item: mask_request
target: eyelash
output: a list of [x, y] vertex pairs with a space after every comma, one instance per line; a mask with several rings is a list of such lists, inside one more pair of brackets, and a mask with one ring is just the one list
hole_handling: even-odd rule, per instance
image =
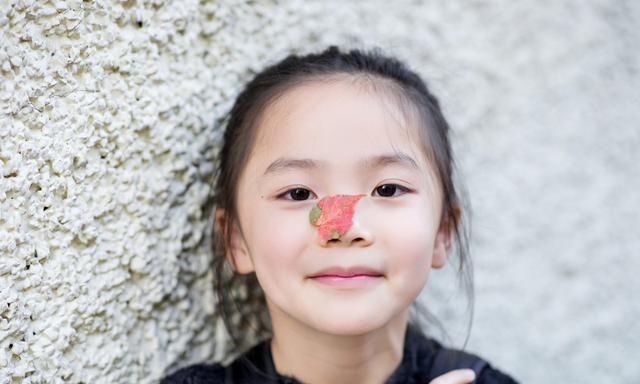
[[[291, 197], [291, 193], [295, 191], [307, 191], [311, 195], [317, 197], [313, 192], [306, 188], [299, 187], [295, 187], [288, 190], [277, 196], [277, 198], [282, 199], [293, 201], [305, 201], [309, 199], [298, 200], [291, 198], [287, 198], [287, 196]], [[392, 186], [396, 188], [393, 195], [391, 196], [379, 196], [382, 197], [387, 197], [391, 198], [399, 196], [395, 192], [399, 191], [403, 194], [411, 191], [410, 189], [401, 185], [394, 183], [386, 183], [378, 186], [374, 189], [374, 192], [380, 188], [386, 186]]]

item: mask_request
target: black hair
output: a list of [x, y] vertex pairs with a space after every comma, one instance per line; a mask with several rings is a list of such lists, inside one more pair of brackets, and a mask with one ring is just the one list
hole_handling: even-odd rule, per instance
[[[270, 337], [272, 330], [263, 292], [254, 273], [245, 275], [235, 273], [230, 261], [225, 257], [230, 239], [230, 226], [238, 224], [237, 193], [240, 176], [246, 165], [256, 138], [257, 129], [264, 112], [279, 96], [296, 86], [306, 82], [329, 79], [338, 76], [363, 78], [384, 89], [393, 95], [405, 112], [412, 111], [418, 115], [421, 128], [419, 133], [425, 153], [434, 165], [437, 178], [443, 192], [443, 205], [441, 223], [455, 234], [455, 250], [459, 257], [458, 272], [467, 295], [470, 315], [467, 330], [468, 340], [473, 312], [473, 279], [472, 266], [468, 250], [468, 231], [467, 208], [462, 221], [461, 214], [463, 205], [460, 194], [454, 183], [455, 166], [449, 135], [450, 128], [437, 99], [431, 92], [421, 77], [398, 59], [384, 55], [380, 50], [367, 51], [355, 49], [344, 52], [334, 45], [320, 52], [304, 55], [293, 54], [257, 73], [239, 94], [227, 118], [223, 141], [219, 156], [214, 198], [215, 207], [224, 211], [223, 226], [214, 231], [214, 255], [213, 259], [214, 289], [217, 302], [217, 314], [231, 337], [230, 355], [234, 355], [249, 346], [256, 340]], [[415, 308], [442, 331], [443, 327], [426, 308], [419, 308]]]

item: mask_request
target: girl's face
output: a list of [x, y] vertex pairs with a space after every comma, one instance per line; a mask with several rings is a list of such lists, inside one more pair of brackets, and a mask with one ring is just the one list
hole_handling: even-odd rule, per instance
[[[423, 154], [415, 123], [404, 119], [396, 106], [373, 88], [351, 79], [307, 83], [289, 90], [265, 111], [259, 126], [255, 145], [239, 182], [237, 199], [238, 203], [239, 228], [234, 226], [230, 254], [239, 273], [255, 272], [265, 295], [274, 326], [293, 321], [319, 331], [337, 335], [360, 334], [371, 331], [407, 314], [407, 310], [425, 284], [431, 267], [441, 267], [445, 262], [451, 236], [440, 225], [442, 195], [432, 167]], [[339, 240], [323, 241], [309, 221], [309, 211], [323, 196], [366, 194], [355, 207], [354, 225]], [[332, 267], [365, 267], [379, 272], [380, 277], [356, 280], [340, 285], [327, 284], [312, 276]]]

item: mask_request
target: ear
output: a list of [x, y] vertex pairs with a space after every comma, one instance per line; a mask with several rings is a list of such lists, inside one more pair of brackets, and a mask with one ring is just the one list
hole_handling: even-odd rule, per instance
[[461, 209], [458, 204], [453, 206], [453, 222], [451, 223], [451, 219], [446, 220], [442, 223], [437, 233], [434, 245], [434, 250], [432, 258], [432, 268], [436, 269], [441, 268], [445, 265], [454, 240], [456, 228], [460, 222], [461, 214]]
[[226, 218], [224, 209], [218, 208], [215, 212], [215, 230], [223, 239], [225, 252], [225, 256], [231, 264], [236, 272], [243, 274], [247, 274], [254, 271], [254, 265], [239, 226], [235, 223], [229, 223]]

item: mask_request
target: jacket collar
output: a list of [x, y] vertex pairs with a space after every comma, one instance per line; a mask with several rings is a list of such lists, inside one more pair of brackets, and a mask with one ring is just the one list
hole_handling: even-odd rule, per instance
[[[428, 382], [430, 369], [437, 349], [441, 347], [436, 341], [427, 338], [414, 326], [408, 325], [405, 336], [402, 360], [399, 365], [387, 380], [385, 384], [415, 384]], [[240, 383], [301, 384], [296, 378], [279, 374], [274, 365], [270, 344], [271, 338], [255, 346], [232, 363], [227, 369], [227, 382]]]

